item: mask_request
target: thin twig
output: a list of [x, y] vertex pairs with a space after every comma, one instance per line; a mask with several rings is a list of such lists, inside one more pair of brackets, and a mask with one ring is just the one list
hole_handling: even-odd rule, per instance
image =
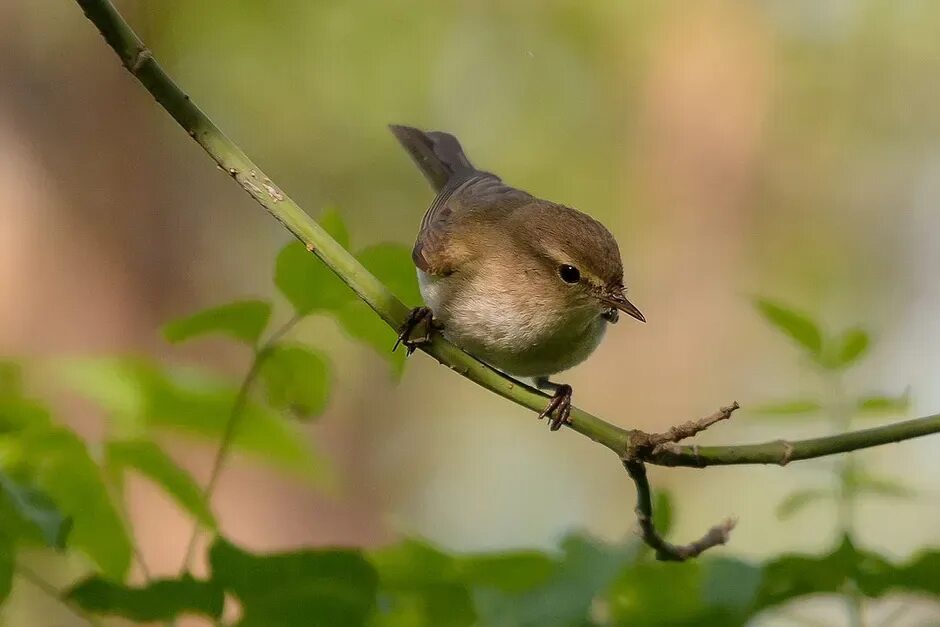
[[[295, 315], [283, 325], [273, 332], [271, 336], [255, 350], [252, 361], [241, 383], [223, 432], [221, 441], [216, 453], [205, 488], [203, 490], [203, 499], [209, 501], [217, 486], [225, 462], [231, 449], [238, 426], [248, 399], [249, 392], [258, 375], [265, 360], [279, 341], [303, 318], [299, 315]], [[194, 524], [185, 552], [180, 574], [187, 572], [191, 567], [200, 533], [201, 525], [197, 519]]]
[[636, 485], [637, 493], [637, 501], [635, 512], [638, 520], [643, 541], [654, 550], [657, 559], [663, 561], [684, 561], [696, 557], [706, 550], [728, 542], [731, 530], [735, 527], [736, 520], [730, 518], [710, 529], [702, 538], [685, 545], [675, 545], [665, 540], [656, 529], [653, 520], [653, 513], [651, 491], [644, 463], [636, 460], [624, 460], [624, 465], [629, 475]]
[[667, 445], [677, 446], [677, 442], [694, 436], [720, 421], [730, 419], [734, 411], [741, 407], [735, 400], [731, 405], [720, 408], [717, 412], [699, 419], [686, 422], [672, 427], [664, 433], [649, 433], [638, 430], [631, 431], [628, 445], [622, 458], [626, 460], [646, 460], [653, 457]]
[[100, 624], [98, 620], [79, 606], [73, 601], [63, 592], [47, 581], [40, 575], [28, 567], [18, 562], [15, 566], [15, 574], [28, 582], [48, 596], [62, 605], [79, 618], [87, 622], [94, 627], [96, 627]]

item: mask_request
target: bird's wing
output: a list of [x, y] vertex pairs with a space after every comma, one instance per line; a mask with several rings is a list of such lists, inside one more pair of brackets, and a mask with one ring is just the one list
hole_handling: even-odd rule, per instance
[[527, 193], [503, 184], [499, 178], [492, 174], [475, 171], [463, 178], [454, 177], [441, 189], [424, 216], [412, 254], [413, 262], [423, 271], [432, 275], [447, 275], [459, 268], [460, 264], [470, 258], [479, 247], [466, 246], [459, 235], [473, 230], [466, 227], [470, 224], [483, 224], [497, 221], [508, 212], [531, 201], [532, 197]]

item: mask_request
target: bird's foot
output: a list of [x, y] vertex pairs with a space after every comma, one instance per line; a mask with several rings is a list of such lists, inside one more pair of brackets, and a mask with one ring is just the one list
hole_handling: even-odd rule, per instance
[[554, 394], [545, 409], [539, 414], [538, 419], [548, 417], [551, 431], [556, 431], [560, 429], [562, 425], [569, 423], [570, 419], [572, 392], [571, 386], [566, 384], [555, 384]]
[[[411, 311], [406, 321], [399, 329], [397, 340], [393, 348], [393, 353], [401, 344], [406, 348], [407, 355], [411, 355], [418, 346], [424, 344], [429, 343], [434, 329], [434, 323], [431, 309], [427, 307], [417, 307]], [[423, 333], [415, 335], [415, 331], [420, 327], [423, 327]]]

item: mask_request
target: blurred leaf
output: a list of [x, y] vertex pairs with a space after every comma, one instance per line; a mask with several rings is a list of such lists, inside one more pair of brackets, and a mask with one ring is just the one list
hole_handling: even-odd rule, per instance
[[609, 589], [608, 598], [612, 624], [657, 627], [688, 625], [720, 625], [724, 627], [740, 627], [768, 608], [787, 603], [797, 598], [842, 593], [848, 581], [855, 581], [863, 595], [875, 598], [894, 591], [940, 595], [940, 577], [936, 576], [940, 563], [940, 551], [923, 552], [905, 564], [895, 565], [877, 554], [858, 551], [847, 537], [834, 551], [820, 555], [789, 554], [772, 559], [759, 566], [734, 559], [709, 556], [680, 564], [642, 561], [627, 566]]
[[173, 321], [164, 326], [164, 336], [170, 342], [175, 343], [210, 334], [225, 334], [254, 346], [266, 327], [271, 313], [271, 305], [263, 301], [253, 300], [236, 302], [204, 310], [191, 316]]
[[238, 598], [244, 613], [238, 625], [242, 627], [346, 626], [353, 627], [364, 625], [375, 606], [377, 587], [376, 572], [360, 552], [352, 550], [308, 550], [268, 555], [256, 555], [245, 552], [220, 538], [211, 547], [209, 558], [213, 581]]
[[[649, 561], [638, 562], [622, 571], [611, 586], [609, 593], [610, 613], [614, 625], [640, 625], [647, 627], [690, 625], [719, 625], [726, 627], [736, 624], [720, 611], [718, 616], [706, 606], [701, 560], [695, 560], [667, 565], [661, 562]], [[731, 593], [727, 590], [735, 583], [714, 580], [710, 584], [710, 594], [720, 600]], [[682, 593], [676, 594], [679, 589]]]
[[809, 318], [802, 314], [798, 313], [768, 299], [756, 298], [754, 304], [766, 320], [807, 350], [812, 357], [819, 359], [822, 351], [822, 337], [817, 325]]
[[210, 529], [215, 529], [217, 524], [200, 488], [189, 474], [183, 470], [162, 450], [155, 444], [149, 441], [139, 440], [135, 441], [113, 441], [106, 445], [105, 455], [108, 466], [119, 474], [128, 468], [136, 470], [164, 489], [167, 494], [204, 526]]
[[417, 272], [411, 257], [411, 248], [400, 244], [390, 243], [383, 243], [368, 247], [359, 252], [356, 256], [360, 262], [400, 299], [406, 304], [413, 307], [421, 304], [422, 300], [417, 281]]
[[902, 498], [910, 498], [916, 495], [915, 490], [894, 479], [877, 476], [864, 471], [856, 471], [847, 477], [847, 487], [854, 493], [864, 493], [887, 497]]
[[50, 424], [50, 418], [46, 409], [38, 403], [29, 399], [17, 398], [0, 398], [0, 433], [9, 432], [16, 432], [28, 428], [36, 428]]
[[357, 300], [346, 305], [339, 314], [339, 321], [344, 330], [352, 337], [372, 347], [378, 354], [389, 362], [394, 376], [399, 376], [404, 368], [406, 357], [406, 351], [401, 349], [392, 352], [398, 334], [392, 329], [365, 303]]
[[456, 579], [457, 569], [454, 558], [421, 539], [407, 538], [396, 544], [371, 551], [368, 555], [368, 559], [375, 569], [381, 581], [383, 588], [393, 589], [401, 587], [412, 587]]
[[781, 520], [789, 518], [810, 504], [816, 501], [835, 497], [831, 491], [823, 489], [807, 489], [794, 492], [788, 495], [778, 506], [776, 510], [776, 514]]
[[[237, 401], [238, 391], [235, 386], [204, 375], [190, 373], [189, 376], [178, 376], [166, 381], [168, 385], [152, 390], [150, 410], [147, 420], [150, 426], [168, 428], [201, 436], [217, 441], [225, 431]], [[327, 462], [315, 453], [306, 435], [294, 424], [284, 420], [274, 412], [248, 398], [243, 404], [233, 440], [235, 446], [249, 452], [262, 455], [283, 468], [300, 472], [312, 478], [323, 480]]]
[[787, 401], [779, 401], [749, 408], [749, 412], [753, 414], [762, 420], [773, 421], [784, 421], [803, 416], [811, 416], [822, 411], [822, 405], [817, 401], [809, 399], [796, 399]]
[[5, 602], [11, 590], [15, 564], [14, 546], [11, 538], [0, 531], [0, 606]]
[[762, 580], [762, 572], [760, 567], [737, 559], [716, 557], [702, 562], [702, 597], [705, 604], [713, 608], [726, 608], [738, 611], [747, 610], [755, 598]]
[[902, 395], [894, 397], [880, 395], [876, 395], [863, 398], [858, 401], [857, 409], [860, 415], [877, 416], [900, 414], [904, 414], [909, 410], [910, 404], [910, 391], [908, 388]]
[[870, 552], [858, 551], [847, 536], [833, 552], [821, 556], [787, 555], [772, 560], [764, 566], [765, 576], [756, 606], [759, 609], [785, 602], [795, 597], [813, 594], [841, 592], [848, 581], [854, 581], [862, 594], [875, 599], [891, 591], [921, 592], [940, 596], [940, 580], [935, 569], [940, 567], [940, 551], [923, 552], [905, 564], [895, 566], [882, 556]]
[[818, 413], [822, 408], [820, 403], [814, 400], [806, 399], [794, 399], [796, 400], [782, 401], [761, 405], [748, 410], [764, 419], [778, 419]]
[[[421, 298], [417, 284], [416, 271], [410, 256], [410, 249], [399, 244], [384, 243], [372, 246], [361, 251], [357, 256], [361, 263], [406, 304], [420, 304]], [[372, 347], [383, 357], [389, 361], [394, 376], [399, 376], [404, 369], [406, 354], [404, 350], [392, 351], [397, 338], [397, 332], [390, 327], [365, 303], [357, 299], [347, 304], [339, 313], [339, 322], [348, 334]]]
[[69, 545], [81, 550], [96, 563], [104, 574], [111, 579], [122, 581], [130, 565], [132, 546], [121, 519], [110, 498], [97, 465], [90, 457], [83, 442], [72, 432], [63, 428], [52, 427], [23, 432], [24, 445], [31, 453], [37, 486], [50, 495], [62, 512], [71, 517], [73, 524]]
[[401, 625], [432, 625], [444, 627], [468, 627], [474, 623], [476, 617], [470, 592], [460, 577], [456, 559], [423, 541], [415, 539], [407, 539], [397, 544], [371, 552], [368, 559], [377, 570], [382, 593], [382, 602], [376, 622], [380, 626]]
[[331, 381], [331, 375], [328, 361], [325, 355], [299, 345], [279, 345], [270, 349], [264, 356], [259, 374], [266, 387], [268, 403], [274, 408], [291, 411], [297, 418], [310, 418], [321, 415], [328, 403]]
[[562, 553], [551, 574], [538, 586], [519, 593], [511, 593], [489, 588], [477, 588], [474, 593], [480, 624], [490, 627], [566, 627], [586, 625], [591, 607], [624, 567], [634, 561], [639, 553], [636, 541], [621, 545], [609, 545], [585, 536], [569, 535], [562, 542]]
[[322, 228], [338, 243], [344, 248], [349, 250], [350, 246], [350, 239], [347, 227], [340, 213], [334, 208], [328, 208], [322, 212], [317, 221]]
[[22, 393], [22, 373], [20, 365], [15, 362], [7, 360], [0, 360], [0, 398], [8, 397], [19, 398]]
[[858, 361], [867, 351], [870, 341], [868, 334], [864, 330], [858, 329], [852, 329], [847, 331], [837, 340], [835, 344], [828, 352], [823, 364], [830, 368], [839, 369], [847, 367]]
[[108, 414], [108, 425], [112, 433], [117, 429], [122, 437], [138, 436], [142, 434], [149, 401], [148, 394], [153, 381], [161, 378], [160, 365], [142, 359], [111, 357], [88, 357], [64, 360], [56, 365], [53, 373], [66, 387], [102, 407]]
[[[113, 414], [112, 423], [124, 426], [122, 436], [138, 438], [155, 429], [170, 429], [207, 438], [216, 443], [225, 430], [239, 391], [236, 385], [203, 372], [192, 370], [164, 370], [160, 365], [143, 360], [115, 358], [72, 359], [60, 368], [65, 380], [77, 391], [100, 403]], [[249, 399], [244, 406], [233, 441], [235, 448], [263, 457], [282, 468], [321, 480], [325, 477], [326, 463], [315, 452], [304, 433], [294, 423], [284, 420], [275, 412]]]
[[456, 564], [459, 579], [469, 585], [475, 587], [495, 588], [509, 593], [520, 593], [543, 584], [555, 572], [556, 564], [546, 553], [531, 551], [512, 551], [459, 557]]
[[89, 613], [119, 616], [138, 622], [170, 621], [181, 615], [190, 614], [200, 614], [216, 619], [221, 617], [224, 601], [223, 590], [212, 582], [198, 581], [185, 574], [181, 579], [172, 580], [166, 579], [153, 581], [142, 588], [128, 587], [97, 577], [92, 577], [84, 580], [68, 591], [67, 598]]
[[656, 490], [653, 496], [653, 522], [655, 527], [659, 532], [663, 536], [667, 535], [672, 528], [673, 524], [673, 508], [671, 495], [668, 491], [660, 490]]
[[307, 251], [304, 245], [299, 242], [291, 242], [283, 248], [277, 257], [275, 275], [275, 283], [281, 292], [293, 306], [297, 314], [304, 315], [317, 311], [336, 311], [355, 299], [354, 293], [321, 261], [312, 253]]
[[20, 518], [36, 527], [40, 532], [47, 546], [60, 550], [65, 548], [67, 537], [71, 527], [71, 521], [60, 512], [50, 497], [40, 490], [32, 486], [19, 483], [11, 477], [0, 471], [0, 490], [11, 505], [13, 510]]

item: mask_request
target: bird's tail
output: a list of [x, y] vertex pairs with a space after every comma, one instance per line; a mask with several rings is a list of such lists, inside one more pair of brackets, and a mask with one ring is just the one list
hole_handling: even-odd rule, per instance
[[425, 132], [412, 127], [397, 125], [390, 125], [390, 129], [438, 193], [454, 175], [464, 176], [476, 170], [464, 153], [458, 140], [451, 134], [435, 131]]

